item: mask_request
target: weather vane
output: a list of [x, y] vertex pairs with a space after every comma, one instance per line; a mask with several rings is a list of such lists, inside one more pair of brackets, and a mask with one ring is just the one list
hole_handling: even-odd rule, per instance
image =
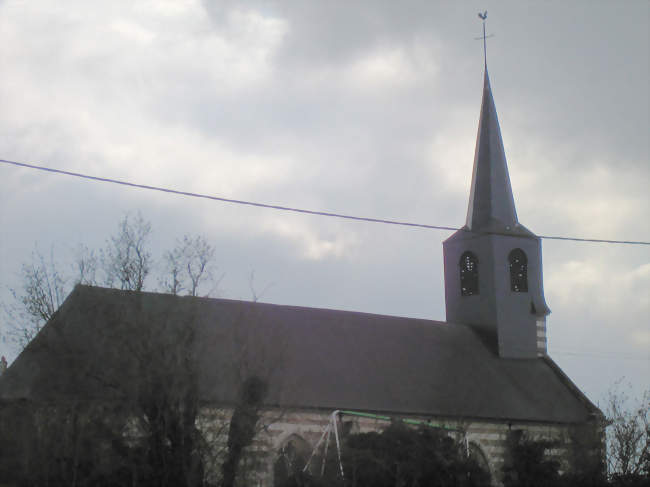
[[475, 40], [483, 40], [484, 50], [484, 63], [486, 67], [487, 65], [486, 42], [486, 38], [493, 37], [493, 34], [487, 35], [486, 37], [485, 23], [487, 16], [487, 10], [482, 13], [480, 12], [478, 13], [478, 17], [482, 19], [483, 29], [483, 35], [484, 36], [475, 38]]

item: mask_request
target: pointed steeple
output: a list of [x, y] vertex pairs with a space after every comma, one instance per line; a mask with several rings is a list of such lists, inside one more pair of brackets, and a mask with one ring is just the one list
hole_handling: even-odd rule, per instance
[[487, 65], [485, 69], [483, 96], [476, 145], [470, 196], [466, 224], [469, 230], [474, 231], [509, 232], [519, 227], [501, 134], [487, 70]]
[[[550, 312], [544, 298], [543, 288], [541, 239], [518, 222], [500, 129], [486, 64], [485, 64], [483, 96], [475, 152], [471, 189], [466, 225], [443, 242], [445, 278], [445, 297], [447, 320], [452, 323], [465, 324], [475, 328], [500, 357], [511, 359], [531, 359], [546, 354], [546, 317]], [[483, 21], [484, 56], [486, 56], [485, 41], [485, 20], [487, 12], [478, 14]]]

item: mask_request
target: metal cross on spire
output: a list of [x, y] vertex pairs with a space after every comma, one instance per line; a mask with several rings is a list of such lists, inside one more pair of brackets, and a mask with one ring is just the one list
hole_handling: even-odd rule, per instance
[[492, 34], [486, 36], [485, 23], [487, 16], [487, 10], [482, 13], [480, 12], [479, 11], [478, 16], [482, 19], [483, 29], [483, 35], [484, 36], [475, 38], [475, 40], [483, 40], [484, 50], [484, 62], [486, 68], [487, 66], [486, 42], [486, 39], [493, 36]]

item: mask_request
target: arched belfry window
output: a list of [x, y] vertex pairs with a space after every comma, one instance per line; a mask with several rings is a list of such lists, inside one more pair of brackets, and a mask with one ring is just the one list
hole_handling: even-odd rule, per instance
[[527, 258], [525, 253], [521, 249], [517, 248], [510, 252], [509, 257], [509, 264], [511, 287], [511, 291], [516, 292], [528, 292], [527, 269]]
[[461, 295], [464, 296], [479, 294], [478, 279], [478, 258], [471, 252], [468, 251], [462, 254], [459, 265], [460, 265], [460, 281]]

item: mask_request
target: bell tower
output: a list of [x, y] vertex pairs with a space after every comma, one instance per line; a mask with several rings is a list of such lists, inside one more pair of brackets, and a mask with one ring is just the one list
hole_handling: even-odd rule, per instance
[[443, 243], [446, 311], [447, 322], [471, 325], [488, 341], [492, 343], [499, 356], [505, 358], [533, 358], [546, 353], [546, 317], [550, 312], [545, 302], [543, 291], [541, 245], [541, 240], [518, 221], [499, 124], [486, 65], [484, 76], [483, 93], [466, 224]]

